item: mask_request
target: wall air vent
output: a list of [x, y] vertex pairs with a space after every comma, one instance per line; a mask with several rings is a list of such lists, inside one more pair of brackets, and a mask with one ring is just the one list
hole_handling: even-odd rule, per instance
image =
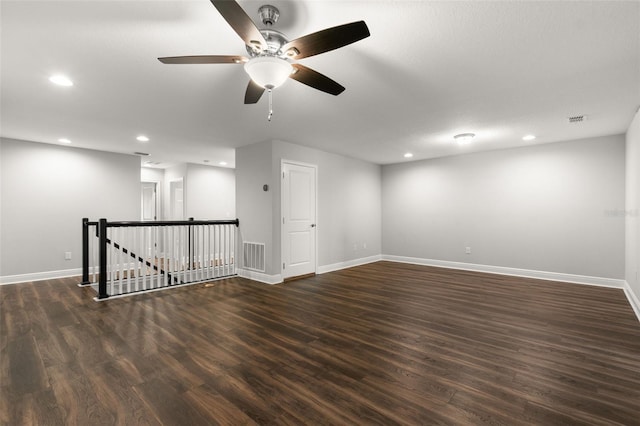
[[244, 269], [246, 269], [261, 272], [265, 272], [265, 243], [245, 242], [243, 244], [243, 265]]
[[149, 154], [150, 153], [138, 152], [134, 152], [134, 154], [142, 156], [148, 156]]
[[586, 121], [587, 117], [586, 115], [572, 115], [567, 118], [568, 123], [578, 123]]

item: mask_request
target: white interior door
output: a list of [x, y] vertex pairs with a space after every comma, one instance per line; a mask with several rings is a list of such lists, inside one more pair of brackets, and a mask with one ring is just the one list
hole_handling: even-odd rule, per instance
[[142, 182], [141, 184], [142, 204], [141, 208], [142, 216], [141, 220], [146, 221], [153, 221], [157, 219], [157, 186], [156, 182]]
[[283, 278], [308, 274], [316, 273], [316, 166], [282, 162], [282, 169], [282, 258], [283, 262], [282, 273]]

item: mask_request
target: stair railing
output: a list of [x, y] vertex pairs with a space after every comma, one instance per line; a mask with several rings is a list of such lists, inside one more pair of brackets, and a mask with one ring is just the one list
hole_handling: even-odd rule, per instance
[[237, 248], [236, 244], [239, 220], [215, 220], [207, 221], [190, 219], [186, 221], [148, 221], [110, 222], [105, 219], [93, 222], [86, 218], [82, 218], [83, 249], [82, 254], [83, 265], [81, 286], [89, 285], [97, 289], [97, 300], [103, 300], [109, 297], [213, 280], [236, 275]]

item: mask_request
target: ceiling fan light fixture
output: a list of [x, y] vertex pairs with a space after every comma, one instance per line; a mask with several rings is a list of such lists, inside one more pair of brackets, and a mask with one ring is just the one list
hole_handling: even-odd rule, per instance
[[285, 60], [277, 57], [267, 56], [259, 56], [251, 59], [244, 65], [244, 69], [253, 81], [260, 86], [269, 89], [273, 89], [278, 87], [284, 83], [292, 72], [293, 68], [291, 64]]

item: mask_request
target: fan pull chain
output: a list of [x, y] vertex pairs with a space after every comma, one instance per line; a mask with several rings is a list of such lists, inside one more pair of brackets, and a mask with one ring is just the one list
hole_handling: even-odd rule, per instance
[[269, 108], [268, 119], [270, 122], [273, 114], [272, 99], [272, 89], [268, 89]]

